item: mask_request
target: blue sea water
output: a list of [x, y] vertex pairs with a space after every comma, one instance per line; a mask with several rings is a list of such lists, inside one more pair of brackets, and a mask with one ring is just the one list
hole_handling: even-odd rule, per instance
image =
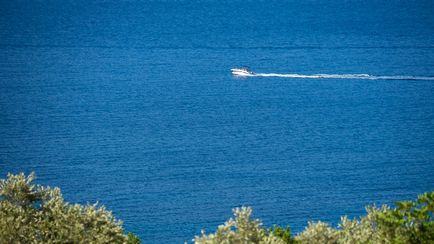
[[248, 64], [254, 72], [285, 74], [368, 74], [374, 76], [434, 76], [434, 1], [274, 1], [58, 1], [43, 1], [1, 1], [0, 6], [0, 175], [3, 179], [8, 172], [36, 172], [40, 184], [60, 187], [67, 201], [75, 203], [101, 202], [124, 222], [125, 229], [138, 234], [145, 243], [182, 243], [190, 240], [204, 228], [210, 232], [230, 217], [232, 208], [244, 205], [253, 207], [255, 217], [261, 218], [265, 225], [290, 224], [295, 233], [301, 231], [309, 220], [322, 220], [336, 225], [341, 215], [360, 216], [367, 204], [391, 204], [397, 200], [414, 199], [417, 194], [434, 189], [434, 81], [413, 79], [383, 80], [372, 79], [309, 79], [281, 77], [259, 77], [237, 78], [230, 75], [230, 68]]

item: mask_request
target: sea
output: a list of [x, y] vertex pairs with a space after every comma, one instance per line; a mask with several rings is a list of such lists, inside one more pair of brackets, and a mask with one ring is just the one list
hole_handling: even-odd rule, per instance
[[[392, 204], [396, 201], [414, 199], [421, 193], [434, 190], [434, 1], [322, 0], [201, 0], [94, 1], [18, 0], [0, 2], [0, 178], [6, 178], [7, 173], [36, 172], [38, 184], [60, 187], [66, 202], [85, 204], [101, 203], [121, 221], [126, 231], [136, 233], [144, 243], [189, 243], [203, 229], [210, 233], [232, 216], [232, 208], [251, 205], [254, 218], [259, 218], [267, 228], [275, 224], [290, 225], [293, 233], [301, 233], [309, 221], [324, 221], [335, 227], [343, 214], [352, 218], [364, 214], [366, 205]], [[256, 75], [247, 77], [233, 77], [229, 69], [248, 66]]]

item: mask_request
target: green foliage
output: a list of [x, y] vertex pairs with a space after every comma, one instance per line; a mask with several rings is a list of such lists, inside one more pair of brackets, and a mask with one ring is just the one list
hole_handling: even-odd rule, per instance
[[131, 239], [136, 244], [138, 239], [125, 235], [121, 226], [121, 222], [115, 219], [111, 213], [101, 206], [95, 205], [82, 206], [77, 204], [72, 205], [65, 202], [58, 188], [50, 188], [32, 184], [35, 177], [33, 173], [27, 176], [21, 173], [17, 175], [8, 174], [7, 180], [0, 180], [0, 243], [126, 243]]
[[285, 244], [294, 244], [298, 243], [291, 235], [290, 227], [288, 226], [284, 228], [278, 225], [274, 225], [273, 228], [272, 228], [268, 231], [271, 232], [273, 236], [279, 237]]
[[421, 194], [415, 202], [409, 201], [399, 202], [395, 203], [397, 207], [393, 209], [385, 205], [380, 208], [372, 207], [367, 207], [367, 215], [358, 219], [349, 220], [347, 217], [342, 217], [338, 229], [329, 228], [326, 224], [319, 222], [315, 224], [309, 223], [309, 227], [295, 238], [302, 243], [398, 243], [434, 243], [434, 219], [433, 215], [434, 205], [434, 192]]
[[221, 243], [240, 244], [248, 244], [252, 243], [257, 244], [282, 244], [286, 243], [283, 240], [262, 228], [262, 223], [258, 220], [253, 220], [250, 218], [252, 211], [252, 209], [248, 207], [244, 207], [240, 208], [233, 209], [235, 219], [229, 219], [224, 225], [220, 225], [217, 230], [214, 234], [205, 235], [205, 231], [202, 231], [202, 236], [195, 236], [194, 242], [200, 244], [217, 244]]
[[347, 244], [354, 243], [377, 243], [381, 242], [378, 233], [376, 230], [377, 225], [375, 215], [379, 211], [388, 211], [389, 207], [385, 206], [383, 208], [379, 209], [371, 207], [366, 209], [367, 211], [367, 215], [359, 219], [355, 219], [351, 220], [345, 216], [341, 218], [341, 222], [339, 225], [339, 243], [343, 243]]
[[224, 224], [218, 227], [216, 233], [207, 235], [203, 231], [201, 237], [196, 237], [194, 241], [198, 243], [214, 244], [221, 243], [268, 243], [279, 244], [283, 243], [290, 244], [294, 243], [311, 244], [319, 243], [334, 244], [371, 243], [421, 243], [423, 244], [434, 243], [434, 192], [421, 194], [415, 202], [410, 201], [396, 202], [396, 208], [391, 208], [385, 205], [380, 208], [375, 207], [368, 207], [366, 215], [360, 218], [351, 220], [346, 217], [342, 217], [338, 228], [334, 228], [323, 222], [309, 222], [305, 230], [294, 237], [291, 236], [289, 227], [284, 228], [280, 226], [275, 226], [267, 231], [263, 228], [260, 220], [251, 220], [250, 216], [252, 212], [251, 208], [234, 209], [235, 220], [231, 219]]
[[[357, 219], [350, 219], [342, 217], [338, 228], [333, 228], [322, 222], [309, 222], [305, 230], [296, 236], [292, 236], [289, 227], [283, 227], [276, 225], [268, 230], [263, 227], [261, 221], [257, 219], [251, 219], [252, 209], [247, 207], [233, 209], [234, 217], [218, 227], [215, 233], [207, 234], [203, 230], [201, 236], [196, 236], [194, 242], [200, 244], [216, 244], [220, 243], [241, 244], [272, 244], [317, 243], [343, 244], [358, 243], [434, 243], [434, 192], [421, 194], [416, 201], [405, 201], [396, 203], [396, 208], [391, 208], [385, 205], [380, 208], [375, 207], [368, 207], [366, 216]], [[0, 243], [117, 243], [140, 244], [139, 238], [131, 233], [125, 235], [120, 221], [116, 220], [111, 213], [102, 206], [70, 204], [64, 202], [60, 189], [39, 186], [33, 184], [35, 176], [32, 172], [27, 178], [24, 174], [14, 175], [9, 174], [6, 180], [0, 180]]]
[[380, 211], [375, 213], [376, 221], [381, 237], [395, 243], [434, 243], [434, 192], [429, 193], [425, 193], [419, 196], [416, 202], [406, 201], [396, 203], [397, 208], [387, 211]]
[[130, 232], [129, 234], [128, 232], [127, 239], [127, 244], [140, 244], [140, 239], [138, 238], [139, 237]]
[[300, 242], [301, 243], [322, 244], [337, 243], [339, 236], [338, 231], [332, 228], [327, 224], [322, 222], [312, 223], [314, 222], [309, 222], [307, 227], [306, 228], [301, 234], [296, 237], [296, 240]]

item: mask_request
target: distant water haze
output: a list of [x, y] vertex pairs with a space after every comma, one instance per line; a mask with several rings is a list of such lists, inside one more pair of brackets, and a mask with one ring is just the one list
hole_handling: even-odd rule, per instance
[[[61, 187], [67, 201], [74, 203], [101, 202], [124, 222], [125, 229], [138, 234], [145, 243], [182, 243], [190, 240], [203, 229], [211, 232], [231, 216], [231, 208], [243, 205], [253, 207], [254, 217], [261, 218], [266, 226], [274, 224], [290, 224], [294, 232], [301, 231], [309, 220], [321, 220], [336, 224], [341, 215], [360, 216], [367, 204], [391, 204], [397, 200], [415, 199], [417, 194], [434, 189], [434, 80], [434, 1], [428, 1], [227, 1], [30, 1], [1, 1], [0, 11], [0, 175], [3, 179], [8, 172], [35, 171], [41, 184]], [[230, 69], [246, 65], [263, 77], [238, 78], [231, 75]]]

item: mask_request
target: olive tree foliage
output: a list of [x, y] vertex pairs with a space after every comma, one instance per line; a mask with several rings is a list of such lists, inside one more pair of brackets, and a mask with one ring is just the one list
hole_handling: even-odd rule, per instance
[[302, 243], [323, 244], [328, 243], [336, 243], [338, 239], [338, 234], [336, 230], [332, 228], [326, 223], [320, 222], [320, 221], [316, 223], [310, 222], [309, 221], [308, 226], [300, 235], [296, 236], [296, 240]]
[[410, 201], [400, 202], [396, 202], [397, 208], [391, 208], [386, 205], [379, 208], [375, 207], [368, 207], [366, 216], [356, 219], [351, 220], [346, 217], [342, 217], [339, 226], [335, 229], [322, 222], [314, 223], [309, 223], [309, 226], [301, 233], [295, 237], [296, 241], [303, 243], [336, 243], [340, 244], [361, 243], [412, 243], [416, 244], [421, 243], [434, 243], [434, 192], [421, 194], [415, 202]]
[[387, 206], [384, 206], [381, 208], [370, 207], [366, 208], [367, 214], [366, 216], [359, 219], [349, 219], [347, 216], [341, 217], [341, 221], [339, 225], [338, 233], [339, 238], [338, 243], [348, 244], [355, 243], [381, 243], [381, 239], [378, 233], [377, 228], [378, 226], [376, 222], [376, 214], [382, 212], [388, 211], [391, 209]]
[[289, 228], [284, 228], [275, 225], [273, 229], [266, 230], [262, 226], [260, 221], [250, 219], [252, 209], [246, 207], [234, 209], [235, 219], [231, 219], [223, 225], [219, 226], [215, 233], [206, 235], [203, 230], [202, 236], [194, 238], [195, 242], [200, 244], [229, 243], [274, 243], [278, 244], [283, 243], [290, 244], [294, 243], [319, 244], [341, 244], [364, 243], [398, 243], [423, 244], [434, 243], [434, 192], [421, 194], [416, 201], [396, 202], [396, 208], [392, 208], [386, 205], [379, 207], [372, 206], [366, 208], [367, 214], [359, 218], [351, 219], [347, 217], [342, 217], [338, 227], [334, 228], [323, 222], [309, 222], [305, 230], [300, 233], [296, 236], [292, 238]]
[[269, 230], [270, 233], [276, 237], [278, 237], [286, 244], [294, 244], [299, 243], [299, 242], [295, 240], [291, 233], [290, 227], [289, 226], [283, 227], [278, 225], [274, 225], [272, 229], [271, 227]]
[[396, 202], [397, 208], [385, 211], [377, 211], [375, 214], [378, 231], [381, 239], [389, 240], [394, 243], [434, 243], [434, 192], [421, 194], [415, 202], [412, 201]]
[[126, 236], [121, 226], [121, 222], [115, 219], [111, 212], [107, 211], [103, 206], [98, 206], [97, 204], [84, 206], [77, 204], [69, 204], [64, 201], [59, 188], [51, 188], [33, 184], [35, 177], [34, 173], [26, 176], [22, 173], [17, 175], [8, 174], [7, 179], [0, 179], [0, 243], [139, 243], [137, 237], [133, 235]]
[[250, 243], [259, 244], [286, 244], [281, 238], [273, 235], [273, 233], [268, 231], [262, 227], [262, 223], [256, 219], [251, 219], [252, 209], [249, 207], [243, 207], [241, 208], [235, 208], [233, 212], [235, 219], [230, 219], [222, 225], [218, 226], [217, 231], [213, 234], [207, 234], [202, 230], [202, 236], [195, 236], [194, 242], [198, 244], [252, 244]]

